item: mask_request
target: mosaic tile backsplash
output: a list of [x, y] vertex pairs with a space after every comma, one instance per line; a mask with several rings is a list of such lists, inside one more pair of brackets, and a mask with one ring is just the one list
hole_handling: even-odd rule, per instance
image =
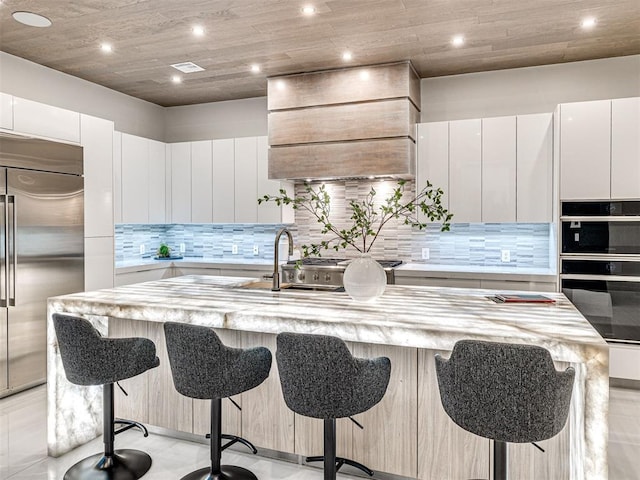
[[[385, 227], [372, 249], [374, 258], [400, 259], [406, 262], [418, 262], [447, 265], [494, 266], [520, 268], [554, 268], [556, 255], [554, 230], [550, 224], [503, 223], [499, 224], [452, 224], [450, 232], [440, 232], [440, 225], [432, 224], [422, 231], [391, 221]], [[181, 243], [184, 247], [184, 256], [233, 261], [243, 259], [257, 261], [268, 261], [273, 259], [273, 243], [275, 234], [282, 225], [272, 224], [165, 224], [153, 225], [119, 224], [116, 228], [116, 261], [122, 261], [153, 257], [161, 242], [167, 243], [175, 254], [179, 254]], [[361, 198], [368, 193], [372, 183], [360, 181], [338, 181], [325, 184], [331, 196], [331, 217], [334, 225], [345, 225], [350, 213], [347, 208], [347, 198]], [[289, 226], [297, 246], [321, 240], [319, 225], [309, 213], [300, 210], [296, 212], [296, 224]], [[394, 188], [395, 183], [391, 181], [376, 181], [374, 185], [380, 199]], [[355, 257], [359, 255], [355, 250], [335, 252], [331, 250], [323, 256]], [[501, 258], [502, 250], [510, 250], [510, 262], [504, 263]], [[429, 248], [429, 260], [422, 260], [422, 248]], [[297, 194], [303, 193], [303, 186], [297, 185]], [[238, 253], [232, 254], [232, 246], [237, 245]], [[144, 245], [145, 254], [140, 253], [140, 245]], [[254, 254], [255, 245], [258, 253]]]

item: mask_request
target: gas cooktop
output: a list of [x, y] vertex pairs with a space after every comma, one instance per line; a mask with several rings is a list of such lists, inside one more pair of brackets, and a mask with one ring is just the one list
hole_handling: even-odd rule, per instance
[[[346, 267], [351, 260], [342, 258], [334, 258], [312, 257], [301, 258], [300, 262], [304, 266], [342, 266]], [[376, 260], [381, 264], [383, 268], [392, 268], [400, 265], [404, 262], [400, 260]], [[287, 264], [296, 264], [297, 260], [290, 260]]]

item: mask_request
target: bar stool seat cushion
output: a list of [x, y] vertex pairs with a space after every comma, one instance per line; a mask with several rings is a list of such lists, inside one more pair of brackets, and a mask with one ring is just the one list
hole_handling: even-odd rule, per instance
[[85, 386], [94, 385], [102, 385], [133, 377], [159, 365], [154, 343], [150, 340], [145, 338], [112, 338], [102, 337], [89, 321], [85, 319], [61, 314], [53, 314], [53, 320], [58, 340], [58, 346], [67, 378], [72, 383]]
[[271, 366], [271, 353], [266, 347], [259, 347], [244, 349], [228, 347], [222, 343], [214, 331], [209, 327], [171, 322], [166, 322], [164, 327], [167, 338], [167, 346], [175, 388], [180, 393], [188, 397], [200, 399], [214, 399], [230, 397], [254, 388], [259, 385], [268, 377]]
[[448, 361], [436, 354], [436, 368], [442, 404], [446, 412], [454, 422], [464, 429], [480, 436], [502, 442], [522, 443], [537, 442], [553, 437], [563, 428], [569, 411], [574, 377], [573, 367], [561, 372], [555, 370], [550, 354], [546, 349], [532, 345], [527, 345], [463, 340], [456, 343]]
[[290, 409], [299, 414], [313, 418], [328, 419], [349, 417], [368, 410], [379, 402], [385, 394], [390, 377], [391, 365], [389, 358], [360, 359], [352, 356], [345, 343], [339, 338], [330, 336], [287, 333], [280, 333], [277, 338], [277, 350], [276, 355], [285, 402]]

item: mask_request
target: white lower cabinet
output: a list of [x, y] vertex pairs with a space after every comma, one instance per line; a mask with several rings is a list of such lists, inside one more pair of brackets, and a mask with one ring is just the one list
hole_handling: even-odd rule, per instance
[[459, 288], [480, 288], [500, 291], [505, 290], [552, 292], [557, 292], [556, 283], [547, 281], [506, 280], [486, 279], [480, 274], [475, 278], [457, 278], [445, 277], [443, 272], [442, 277], [428, 276], [419, 277], [417, 276], [398, 276], [396, 272], [395, 283], [398, 285], [408, 285]]
[[118, 273], [115, 277], [115, 286], [121, 286], [150, 281], [159, 280], [175, 276], [172, 267], [165, 267], [167, 268], [145, 269], [141, 269], [143, 270], [124, 273]]
[[439, 287], [464, 288], [480, 288], [481, 284], [479, 279], [465, 279], [441, 277], [417, 277], [413, 276], [409, 277], [400, 277], [396, 275], [395, 280], [395, 284], [400, 285], [428, 286]]

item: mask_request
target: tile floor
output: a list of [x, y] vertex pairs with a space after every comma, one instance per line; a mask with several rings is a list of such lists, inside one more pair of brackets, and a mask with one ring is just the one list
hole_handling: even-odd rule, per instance
[[[46, 388], [43, 386], [0, 400], [0, 480], [60, 480], [66, 469], [80, 459], [102, 450], [102, 440], [99, 438], [57, 459], [46, 457]], [[620, 388], [611, 388], [610, 407], [609, 480], [640, 480], [640, 390]], [[117, 448], [139, 448], [148, 452], [153, 458], [152, 468], [144, 478], [148, 480], [177, 480], [193, 469], [204, 467], [208, 464], [208, 449], [206, 445], [154, 435], [144, 438], [138, 433], [129, 431], [118, 436]], [[240, 465], [250, 469], [262, 480], [322, 480], [322, 474], [319, 469], [233, 452], [224, 452], [224, 463]], [[355, 480], [356, 476], [339, 475], [340, 480]], [[525, 479], [530, 480], [554, 480], [550, 479]]]

